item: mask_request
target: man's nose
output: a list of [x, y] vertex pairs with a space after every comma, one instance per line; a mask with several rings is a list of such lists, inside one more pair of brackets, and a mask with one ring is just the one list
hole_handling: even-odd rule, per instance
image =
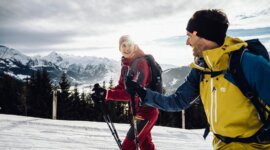
[[189, 38], [187, 38], [186, 43], [186, 45], [190, 45]]

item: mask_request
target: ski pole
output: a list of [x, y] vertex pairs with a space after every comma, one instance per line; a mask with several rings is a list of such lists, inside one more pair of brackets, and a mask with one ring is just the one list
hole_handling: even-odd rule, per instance
[[138, 132], [137, 127], [136, 113], [135, 100], [135, 94], [136, 94], [134, 89], [132, 87], [128, 87], [126, 86], [126, 82], [127, 82], [133, 79], [134, 75], [134, 73], [132, 71], [128, 73], [130, 75], [126, 76], [125, 81], [125, 87], [130, 96], [131, 100], [130, 99], [129, 103], [131, 110], [132, 119], [131, 123], [133, 127], [136, 147], [136, 150], [140, 149], [139, 148]]
[[137, 125], [136, 115], [135, 100], [135, 94], [131, 94], [131, 99], [130, 103], [132, 111], [131, 110], [132, 116], [132, 121], [134, 132], [135, 139], [136, 145], [136, 150], [140, 149], [139, 148], [139, 146], [138, 134]]
[[114, 134], [116, 137], [118, 144], [118, 146], [119, 144], [121, 148], [121, 141], [119, 137], [115, 127], [108, 114], [107, 117], [109, 121], [111, 124], [112, 128], [114, 132]]
[[112, 121], [111, 121], [110, 117], [107, 112], [105, 106], [102, 104], [101, 103], [101, 107], [100, 107], [103, 114], [104, 121], [106, 122], [116, 142], [120, 150], [122, 149], [121, 141], [119, 137], [115, 127]]
[[99, 84], [95, 84], [93, 89], [91, 90], [96, 92], [94, 93], [96, 94], [92, 94], [92, 96], [96, 98], [94, 99], [93, 97], [94, 100], [96, 99], [96, 101], [95, 101], [98, 107], [99, 111], [103, 114], [103, 118], [104, 120], [107, 124], [117, 144], [120, 150], [122, 149], [121, 141], [118, 135], [115, 127], [113, 123], [110, 118], [109, 114], [107, 112], [104, 100], [105, 89], [100, 88]]
[[116, 131], [114, 127], [113, 123], [107, 120], [109, 118], [106, 118], [106, 115], [103, 115], [103, 117], [109, 128], [118, 146], [120, 150], [121, 150], [122, 145], [121, 144], [121, 140], [120, 140]]

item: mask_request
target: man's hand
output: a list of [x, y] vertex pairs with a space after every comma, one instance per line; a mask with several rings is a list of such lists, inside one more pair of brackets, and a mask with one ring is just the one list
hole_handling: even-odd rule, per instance
[[146, 94], [146, 90], [139, 85], [138, 83], [133, 81], [131, 77], [127, 77], [125, 81], [126, 89], [127, 92], [131, 95], [135, 95], [137, 93], [138, 96], [143, 100], [145, 98]]
[[91, 90], [95, 92], [92, 94], [91, 93], [91, 98], [95, 101], [93, 102], [102, 103], [105, 101], [106, 94], [106, 91], [103, 87], [102, 89], [98, 83], [97, 83], [93, 86], [95, 87]]

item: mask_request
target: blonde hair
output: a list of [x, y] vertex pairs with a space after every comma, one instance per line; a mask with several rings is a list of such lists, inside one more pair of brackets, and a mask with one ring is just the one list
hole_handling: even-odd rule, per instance
[[121, 45], [123, 42], [127, 42], [129, 45], [130, 46], [135, 45], [134, 41], [133, 41], [129, 35], [124, 35], [120, 37], [119, 42], [119, 51], [121, 46]]

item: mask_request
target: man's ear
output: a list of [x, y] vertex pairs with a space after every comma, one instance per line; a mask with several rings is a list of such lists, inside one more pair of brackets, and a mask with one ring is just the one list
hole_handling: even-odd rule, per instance
[[197, 31], [193, 31], [192, 34], [192, 35], [196, 35], [197, 37]]

